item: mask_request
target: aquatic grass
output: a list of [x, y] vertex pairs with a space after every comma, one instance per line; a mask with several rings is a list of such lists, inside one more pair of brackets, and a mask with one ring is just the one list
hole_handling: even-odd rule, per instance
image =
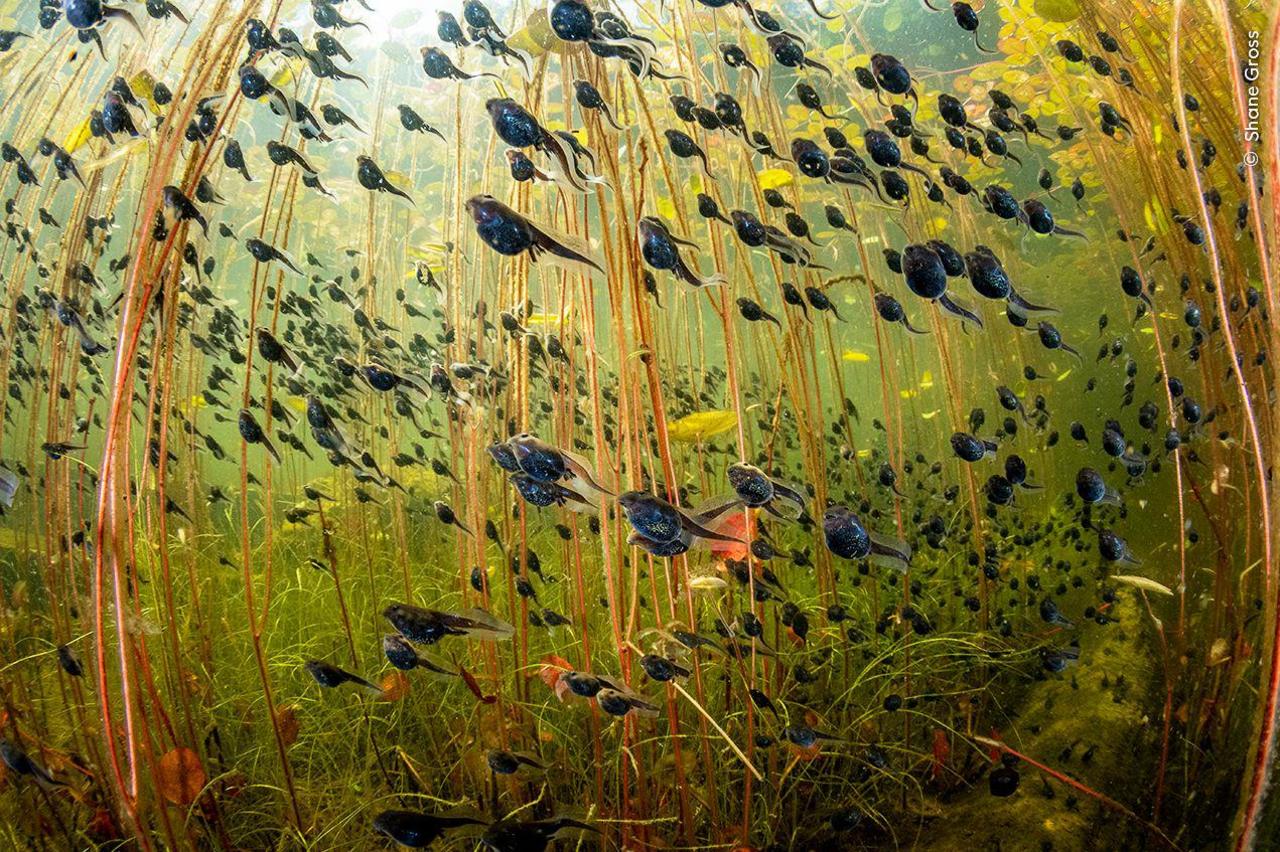
[[[234, 451], [239, 489], [230, 517], [219, 519], [201, 505], [213, 465], [186, 464], [201, 448], [172, 410], [200, 391], [203, 377], [171, 308], [140, 346], [151, 365], [138, 430], [127, 424], [133, 380], [115, 388], [123, 400], [112, 478], [120, 538], [97, 539], [95, 552], [125, 589], [115, 642], [96, 642], [112, 676], [111, 720], [97, 720], [79, 681], [57, 675], [57, 690], [41, 682], [48, 656], [14, 665], [15, 696], [40, 714], [22, 728], [89, 754], [119, 743], [125, 829], [160, 843], [328, 848], [369, 842], [368, 823], [379, 807], [481, 805], [494, 814], [589, 803], [596, 822], [622, 844], [703, 848], [806, 840], [795, 828], [848, 804], [901, 843], [927, 843], [935, 824], [925, 797], [970, 787], [981, 771], [955, 758], [932, 780], [930, 736], [944, 730], [954, 754], [970, 753], [994, 723], [1022, 753], [1037, 756], [1033, 733], [1014, 727], [1020, 700], [1035, 693], [1036, 651], [1055, 643], [1007, 580], [1053, 575], [1026, 560], [1004, 564], [996, 582], [967, 567], [958, 543], [937, 556], [924, 549], [907, 577], [861, 576], [816, 546], [809, 566], [786, 569], [787, 598], [814, 619], [808, 646], [793, 645], [772, 604], [755, 603], [756, 579], [719, 597], [693, 593], [687, 580], [706, 555], [661, 563], [626, 545], [623, 520], [605, 511], [597, 538], [576, 515], [507, 511], [513, 495], [490, 468], [483, 447], [515, 430], [533, 430], [565, 446], [583, 439], [607, 487], [649, 487], [687, 505], [721, 490], [724, 461], [763, 459], [814, 486], [814, 513], [852, 490], [873, 495], [886, 527], [910, 533], [910, 507], [874, 491], [875, 464], [935, 454], [971, 404], [991, 407], [988, 366], [1036, 356], [1022, 341], [955, 333], [949, 318], [928, 307], [930, 338], [908, 339], [866, 317], [874, 287], [896, 287], [862, 239], [837, 245], [840, 268], [823, 275], [752, 256], [689, 215], [689, 167], [668, 157], [660, 131], [671, 119], [658, 93], [576, 49], [540, 56], [532, 83], [511, 88], [542, 116], [574, 126], [566, 80], [589, 76], [629, 120], [626, 143], [597, 150], [613, 188], [586, 199], [508, 187], [493, 139], [446, 164], [418, 201], [437, 195], [446, 294], [439, 305], [458, 337], [443, 349], [448, 360], [487, 360], [510, 371], [508, 387], [478, 400], [485, 415], [449, 417], [433, 453], [448, 458], [462, 483], [425, 481], [377, 506], [354, 503], [348, 475], [331, 480], [341, 505], [321, 507], [310, 528], [286, 529], [278, 512], [324, 461], [263, 467], [259, 447]], [[1214, 707], [1239, 694], [1238, 719], [1253, 712], [1245, 644], [1272, 622], [1239, 611], [1264, 580], [1269, 533], [1244, 530], [1241, 549], [1229, 502], [1175, 453], [1172, 478], [1140, 493], [1179, 507], [1152, 533], [1169, 536], [1160, 555], [1177, 551], [1177, 572], [1152, 568], [1178, 592], [1176, 619], [1157, 601], [1150, 612], [1168, 627], [1132, 646], [1161, 668], [1162, 758], [1151, 822], [1171, 834], [1190, 819], [1183, 805], [1160, 807], [1167, 772], [1184, 789], [1219, 770], [1192, 766], [1198, 742], [1176, 719], [1182, 702]], [[393, 704], [318, 690], [299, 669], [312, 656], [379, 673], [380, 607], [401, 597], [436, 606], [481, 605], [519, 625], [512, 645], [457, 644], [448, 653], [500, 700], [477, 706], [462, 682], [414, 679], [408, 696]], [[481, 186], [534, 216], [595, 240], [610, 274], [596, 280], [487, 256], [465, 218], [447, 214]], [[666, 40], [691, 92], [733, 91], [775, 142], [812, 130], [726, 72], [705, 48], [719, 39], [756, 40], [737, 17], [678, 6], [666, 18], [650, 7], [635, 13]], [[75, 636], [65, 589], [82, 587], [93, 561], [58, 549], [94, 508], [86, 470], [45, 465], [47, 521], [26, 519], [23, 533], [55, 568], [27, 610], [48, 606], [57, 638]], [[778, 660], [759, 655], [728, 664], [704, 652], [690, 656], [695, 677], [679, 691], [647, 685], [633, 666], [654, 629], [680, 622], [701, 630], [750, 610], [765, 623]], [[669, 203], [679, 231], [707, 246], [702, 267], [733, 273], [735, 288], [683, 294], [661, 279], [662, 310], [643, 289], [634, 220]], [[365, 310], [402, 330], [416, 326], [392, 297], [411, 220], [373, 196], [352, 208], [349, 244], [360, 248]], [[1108, 194], [1091, 234], [1115, 224], [1142, 233], [1142, 199], [1124, 189], [1134, 181], [1165, 198], [1191, 199], [1170, 166], [1143, 162], [1091, 133], [1082, 145]], [[617, 723], [585, 704], [559, 705], [535, 676], [548, 653], [630, 681], [663, 707], [659, 720]], [[884, 247], [929, 235], [970, 243], [1007, 237], [961, 206], [940, 229], [920, 198], [900, 217], [842, 189], [837, 195], [857, 228]], [[778, 727], [745, 696], [748, 687], [765, 690], [789, 720], [801, 719], [807, 693], [821, 696], [821, 720], [849, 734], [848, 744], [809, 762], [785, 746], [759, 747], [755, 735]], [[562, 385], [552, 392], [527, 340], [483, 334], [483, 323], [528, 298], [555, 315], [570, 361], [552, 368]], [[288, 250], [312, 245], [317, 231], [295, 172], [272, 170], [256, 233]], [[207, 794], [183, 810], [156, 802], [147, 760], [183, 743], [208, 762]], [[847, 321], [781, 309], [782, 329], [740, 323], [731, 296], [779, 305], [769, 276], [829, 291]], [[751, 156], [720, 145], [712, 193], [724, 208], [765, 209]], [[946, 512], [949, 531], [973, 524], [967, 548], [1011, 544], [985, 516], [975, 471], [949, 466], [967, 506]], [[481, 762], [486, 747], [533, 748], [562, 771], [542, 783], [496, 781]], [[130, 206], [133, 179], [172, 151], [94, 171], [102, 207], [77, 199], [77, 214]], [[284, 295], [306, 284], [256, 265], [248, 287], [250, 322], [279, 327]], [[379, 59], [371, 147], [418, 167], [425, 150], [382, 130], [398, 91]], [[734, 411], [737, 426], [726, 436], [687, 447], [672, 442], [667, 425], [699, 405]], [[386, 425], [390, 454], [416, 439], [383, 402], [359, 402], [362, 439]], [[826, 773], [874, 741], [891, 759], [866, 786]], [[247, 346], [240, 398], [274, 399], [281, 376]], [[1207, 350], [1200, 382], [1232, 428], [1243, 422], [1218, 376], [1229, 355]], [[517, 572], [538, 583], [540, 602], [573, 618], [573, 629], [534, 630], [526, 618], [539, 607], [515, 592]], [[477, 126], [477, 95], [459, 86], [442, 99], [458, 147]], [[1219, 302], [1256, 266], [1247, 247], [1221, 244]], [[1226, 630], [1233, 652], [1227, 666], [1184, 677], [1179, 655], [1207, 649]], [[911, 604], [929, 613], [936, 632], [872, 631], [881, 614]], [[82, 375], [64, 331], [49, 336], [50, 388]], [[1141, 352], [1143, 375], [1170, 370], [1169, 321], [1151, 312], [1156, 353]], [[156, 255], [132, 280], [172, 294], [183, 268]], [[50, 392], [40, 397], [47, 438], [63, 438], [77, 411]], [[841, 39], [865, 53], [886, 37], [867, 7]], [[424, 512], [437, 497], [452, 504], [477, 537], [439, 529]], [[1155, 10], [1127, 47], [1151, 54], [1169, 17]], [[884, 112], [840, 68], [837, 79], [868, 122]], [[844, 604], [865, 636], [853, 640], [819, 614], [831, 603]], [[140, 451], [153, 436], [184, 461], [150, 471]], [[826, 651], [817, 685], [802, 691], [789, 669]], [[1096, 240], [1089, 255], [1108, 268], [1139, 249]], [[1243, 479], [1246, 517], [1268, 497], [1257, 471]], [[6, 444], [10, 455], [39, 458], [37, 427]], [[1160, 242], [1182, 268], [1200, 268], [1175, 231]], [[1209, 524], [1211, 552], [1187, 545], [1184, 519]], [[810, 547], [813, 535], [768, 524], [784, 549]], [[149, 247], [147, 197], [136, 195], [135, 245]], [[1136, 815], [1149, 803], [1135, 790], [1101, 788]], [[299, 740], [283, 744], [278, 710], [297, 708]], [[1113, 100], [1130, 116], [1154, 115], [1154, 108], [1120, 90]], [[1211, 717], [1204, 723], [1225, 749], [1247, 739]], [[850, 344], [876, 353], [865, 370], [839, 359]], [[1243, 453], [1206, 442], [1211, 465], [1243, 461]], [[36, 621], [5, 615], [10, 637], [42, 629]], [[1017, 641], [998, 641], [993, 624], [1001, 614], [1017, 625]], [[892, 715], [881, 708], [891, 692], [922, 703]], [[184, 173], [184, 185], [217, 159], [212, 145]], [[1186, 31], [1184, 49], [1203, 58], [1211, 38]], [[543, 584], [528, 572], [531, 549], [557, 581]], [[827, 193], [796, 183], [788, 196], [810, 205]], [[963, 610], [949, 583], [981, 598], [977, 614]], [[194, 515], [189, 525], [163, 511], [170, 494]], [[1031, 242], [1016, 270], [1029, 275], [1043, 250]], [[1047, 386], [1056, 417], [1066, 417], [1068, 392]], [[480, 594], [468, 587], [472, 566], [493, 569]], [[956, 74], [925, 69], [930, 88], [945, 89]], [[117, 737], [118, 708], [132, 713], [133, 736]], [[22, 280], [30, 261], [15, 251], [9, 280]], [[505, 551], [483, 539], [485, 520], [497, 524]], [[932, 395], [917, 387], [924, 370], [940, 375]], [[1064, 472], [1044, 458], [1045, 480], [1056, 488]], [[589, 138], [607, 138], [597, 117], [586, 116]], [[117, 688], [113, 643], [129, 669]], [[1156, 304], [1176, 308], [1166, 276]], [[145, 619], [161, 627], [159, 635], [129, 633]], [[126, 483], [134, 474], [151, 484], [131, 496]], [[329, 577], [303, 565], [308, 556], [327, 563]], [[1037, 519], [1050, 497], [1017, 511]], [[1209, 615], [1187, 603], [1215, 594]], [[1039, 55], [1047, 91], [1060, 83]], [[253, 105], [228, 106], [230, 127]], [[861, 424], [842, 405], [846, 398], [862, 407]], [[175, 259], [183, 236], [158, 250]], [[1142, 121], [1135, 121], [1143, 144], [1156, 148]], [[1043, 551], [1077, 559], [1055, 541]], [[838, 463], [831, 435], [849, 450]], [[773, 90], [789, 81], [769, 68]], [[1040, 445], [1020, 433], [1018, 451]], [[235, 246], [218, 257], [228, 270]]]

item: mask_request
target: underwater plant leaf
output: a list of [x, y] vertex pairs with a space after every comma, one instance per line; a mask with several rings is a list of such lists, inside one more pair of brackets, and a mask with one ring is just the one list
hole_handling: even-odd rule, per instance
[[564, 701], [564, 695], [569, 689], [563, 682], [562, 675], [574, 667], [567, 660], [554, 654], [549, 654], [543, 657], [538, 672], [539, 677], [548, 688], [554, 691], [558, 699]]
[[1174, 592], [1166, 586], [1148, 578], [1136, 575], [1113, 575], [1111, 579], [1146, 591], [1173, 597]]
[[[746, 517], [741, 511], [736, 511], [726, 517], [716, 525], [716, 531], [728, 536], [740, 539], [746, 539]], [[716, 558], [738, 560], [746, 557], [748, 550], [748, 546], [740, 541], [730, 542], [715, 541], [711, 544], [710, 551]]]
[[736, 412], [721, 410], [695, 412], [668, 424], [668, 433], [671, 440], [682, 443], [697, 443], [715, 435], [721, 434], [734, 428], [737, 424]]
[[711, 591], [721, 590], [727, 588], [728, 584], [723, 578], [711, 575], [703, 575], [690, 578], [689, 583], [689, 587], [694, 590]]
[[161, 756], [157, 770], [157, 786], [160, 793], [165, 799], [174, 804], [185, 807], [193, 803], [204, 787], [207, 779], [205, 772], [198, 756], [194, 751], [183, 747], [178, 747]]
[[494, 704], [497, 700], [497, 695], [485, 695], [482, 691], [475, 677], [468, 672], [465, 668], [460, 666], [459, 670], [462, 677], [467, 686], [470, 690], [481, 703], [488, 704]]
[[385, 702], [394, 702], [403, 699], [410, 691], [411, 683], [405, 672], [397, 670], [389, 673], [380, 680], [379, 685], [382, 691], [378, 699]]
[[276, 709], [276, 723], [281, 735], [281, 739], [286, 747], [296, 742], [300, 729], [300, 719], [295, 705], [286, 705]]

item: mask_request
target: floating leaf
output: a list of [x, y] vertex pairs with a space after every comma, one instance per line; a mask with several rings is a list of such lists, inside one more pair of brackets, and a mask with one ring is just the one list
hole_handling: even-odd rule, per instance
[[762, 190], [775, 189], [791, 185], [793, 182], [793, 176], [789, 171], [779, 168], [772, 168], [761, 171], [758, 175], [758, 181]]
[[271, 85], [276, 88], [283, 88], [297, 81], [302, 62], [299, 58], [298, 59], [286, 60], [270, 79]]
[[401, 11], [395, 15], [390, 20], [390, 27], [394, 30], [401, 30], [409, 28], [419, 20], [422, 13], [420, 9], [410, 8]]
[[682, 443], [698, 443], [709, 437], [729, 431], [737, 425], [737, 415], [733, 411], [714, 410], [710, 411], [695, 412], [668, 424], [668, 433], [671, 440]]
[[394, 64], [414, 64], [414, 57], [407, 47], [397, 41], [389, 40], [380, 44], [380, 49]]
[[179, 747], [168, 752], [160, 758], [157, 770], [157, 784], [160, 794], [171, 803], [185, 807], [193, 803], [206, 784], [206, 775], [197, 754], [190, 749]]
[[160, 108], [154, 99], [154, 79], [148, 71], [142, 70], [133, 76], [129, 81], [129, 88], [149, 106], [154, 114], [160, 114]]
[[1033, 7], [1036, 14], [1046, 20], [1058, 23], [1066, 23], [1074, 21], [1080, 16], [1081, 12], [1078, 0], [1034, 0]]
[[413, 188], [412, 182], [408, 175], [394, 170], [384, 170], [384, 176], [390, 184], [396, 188], [406, 192]]
[[73, 153], [86, 143], [92, 136], [90, 125], [90, 119], [86, 118], [67, 136], [62, 146], [68, 153]]
[[546, 10], [542, 8], [535, 11], [530, 14], [524, 27], [513, 33], [507, 40], [507, 46], [524, 51], [535, 57], [544, 53], [555, 44], [555, 39]]
[[1173, 591], [1166, 586], [1148, 578], [1136, 575], [1113, 575], [1112, 579], [1117, 582], [1123, 583], [1149, 592], [1161, 594], [1168, 596], [1173, 596]]

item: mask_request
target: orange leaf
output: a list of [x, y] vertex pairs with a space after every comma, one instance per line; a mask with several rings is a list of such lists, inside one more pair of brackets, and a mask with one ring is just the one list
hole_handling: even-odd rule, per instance
[[297, 713], [297, 708], [293, 705], [287, 705], [276, 709], [276, 721], [285, 747], [291, 746], [297, 740], [300, 726], [300, 722]]
[[182, 806], [190, 805], [202, 791], [206, 781], [206, 776], [198, 755], [190, 749], [179, 747], [168, 752], [161, 757], [158, 766], [158, 789], [162, 796], [171, 803]]
[[390, 673], [381, 680], [379, 684], [382, 690], [379, 700], [390, 702], [399, 701], [407, 695], [410, 689], [410, 681], [405, 673], [397, 670]]
[[932, 776], [935, 780], [940, 776], [947, 765], [950, 752], [950, 746], [947, 731], [940, 728], [933, 731], [933, 757]]
[[460, 666], [459, 669], [465, 683], [479, 701], [485, 704], [491, 704], [497, 701], [497, 695], [484, 695], [476, 679], [464, 667]]
[[539, 675], [548, 688], [554, 690], [558, 699], [563, 700], [563, 691], [568, 688], [562, 685], [562, 678], [565, 672], [574, 668], [567, 660], [553, 654], [543, 656], [539, 671]]
[[[748, 552], [748, 545], [737, 542], [727, 542], [713, 541], [710, 546], [711, 555], [721, 559], [738, 560], [745, 558]], [[746, 538], [746, 515], [741, 512], [735, 512], [718, 523], [716, 531], [731, 536], [739, 538]]]
[[111, 811], [104, 807], [96, 811], [86, 827], [87, 834], [97, 842], [105, 844], [109, 841], [120, 839], [121, 835], [117, 827]]

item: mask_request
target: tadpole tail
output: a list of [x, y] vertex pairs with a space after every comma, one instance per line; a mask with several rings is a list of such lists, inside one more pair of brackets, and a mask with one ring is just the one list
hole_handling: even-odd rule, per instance
[[938, 300], [939, 305], [945, 310], [964, 320], [974, 323], [979, 329], [983, 328], [983, 323], [980, 317], [974, 313], [964, 308], [952, 301], [948, 295], [944, 293]]

